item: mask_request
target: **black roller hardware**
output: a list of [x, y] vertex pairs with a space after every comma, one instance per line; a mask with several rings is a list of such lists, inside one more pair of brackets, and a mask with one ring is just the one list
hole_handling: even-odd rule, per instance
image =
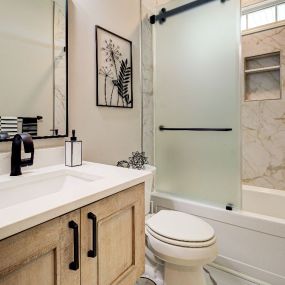
[[87, 215], [88, 219], [92, 220], [92, 245], [93, 249], [89, 250], [87, 254], [88, 257], [95, 258], [97, 254], [96, 253], [96, 249], [97, 231], [97, 220], [96, 215], [91, 212], [90, 211]]
[[[191, 1], [191, 2], [175, 8], [170, 10], [166, 10], [165, 8], [162, 8], [158, 15], [152, 15], [149, 20], [151, 24], [155, 24], [157, 21], [161, 24], [163, 24], [169, 16], [170, 17], [179, 14], [188, 10], [193, 9], [211, 2], [215, 1], [217, 0], [198, 0], [194, 1]], [[228, 0], [220, 0], [221, 3], [224, 3]]]
[[226, 206], [226, 210], [231, 211], [233, 211], [234, 205], [232, 203], [228, 203]]
[[69, 224], [69, 228], [74, 230], [74, 261], [72, 261], [69, 265], [69, 269], [75, 271], [79, 269], [79, 229], [78, 224], [74, 221], [70, 221]]

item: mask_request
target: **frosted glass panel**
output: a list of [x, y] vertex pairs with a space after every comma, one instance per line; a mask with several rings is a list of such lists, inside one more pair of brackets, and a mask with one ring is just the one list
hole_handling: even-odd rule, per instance
[[248, 14], [248, 29], [263, 25], [275, 22], [275, 20], [276, 14], [275, 16], [276, 11], [275, 7], [268, 7], [270, 8], [263, 9], [259, 11], [253, 12]]
[[[155, 24], [155, 116], [155, 160], [157, 168], [157, 191], [167, 192], [194, 200], [217, 205], [224, 207], [228, 203], [233, 203], [238, 206], [240, 199], [239, 103], [239, 70], [240, 14], [239, 1], [227, 1], [224, 5], [219, 1], [212, 2], [172, 17], [168, 18], [164, 24]], [[158, 131], [160, 125], [177, 128], [233, 128], [233, 132], [200, 132], [178, 131]], [[168, 10], [175, 7], [173, 3], [163, 6]], [[175, 1], [176, 6], [184, 4], [189, 1]]]

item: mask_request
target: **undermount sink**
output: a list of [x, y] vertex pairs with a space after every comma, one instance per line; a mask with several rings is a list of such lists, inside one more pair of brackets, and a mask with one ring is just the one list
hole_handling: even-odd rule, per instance
[[31, 175], [15, 177], [12, 181], [0, 183], [0, 209], [6, 208], [17, 204], [32, 200], [66, 190], [73, 188], [80, 187], [96, 180], [100, 179], [101, 177], [93, 175], [89, 175], [75, 171], [69, 170], [62, 170], [58, 171], [42, 174]]

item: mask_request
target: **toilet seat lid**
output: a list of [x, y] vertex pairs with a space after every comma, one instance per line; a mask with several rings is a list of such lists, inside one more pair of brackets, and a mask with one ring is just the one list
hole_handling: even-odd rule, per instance
[[158, 234], [166, 238], [179, 241], [190, 242], [203, 242], [208, 241], [214, 238], [215, 234], [213, 228], [208, 224], [201, 219], [189, 214], [184, 213], [176, 211], [166, 210], [162, 210], [154, 215], [148, 220], [146, 221], [146, 225], [153, 231]]

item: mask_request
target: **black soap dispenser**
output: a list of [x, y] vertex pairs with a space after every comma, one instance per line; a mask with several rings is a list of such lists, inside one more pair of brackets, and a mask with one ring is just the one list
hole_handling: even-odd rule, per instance
[[65, 142], [65, 165], [70, 167], [81, 166], [82, 164], [82, 141], [78, 141], [76, 136], [75, 135], [75, 130], [72, 130], [72, 135], [69, 140]]

